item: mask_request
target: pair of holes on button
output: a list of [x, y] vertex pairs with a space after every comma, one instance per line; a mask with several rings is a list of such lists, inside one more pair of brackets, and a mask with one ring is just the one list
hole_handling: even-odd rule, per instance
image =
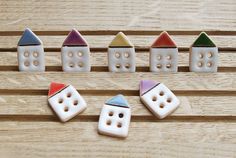
[[[211, 63], [213, 62], [209, 62], [205, 65], [208, 67], [212, 67], [213, 64]], [[203, 62], [198, 62], [198, 67], [202, 67], [203, 66]]]
[[[115, 55], [116, 58], [120, 58], [121, 57], [121, 53], [120, 52], [116, 52]], [[130, 55], [129, 52], [125, 52], [124, 55], [125, 58], [129, 58]]]
[[[34, 60], [33, 63], [34, 66], [38, 66], [39, 64], [40, 63], [36, 60]], [[25, 61], [24, 64], [26, 67], [30, 66], [30, 62], [29, 61]]]
[[[113, 121], [109, 120], [105, 123], [109, 126], [110, 126], [112, 122]], [[118, 128], [121, 128], [122, 127], [122, 123], [120, 122], [118, 122], [117, 125]]]
[[[157, 64], [157, 68], [160, 69], [162, 68], [162, 64]], [[168, 68], [171, 68], [171, 64], [167, 64], [166, 67], [166, 68], [170, 69]]]
[[[208, 52], [207, 55], [208, 58], [212, 58], [213, 57], [213, 53], [212, 52]], [[201, 53], [200, 52], [199, 57], [201, 59], [205, 56], [203, 54], [205, 53]]]
[[[153, 96], [152, 99], [152, 101], [157, 101], [157, 97], [155, 96]], [[160, 96], [164, 96], [164, 92], [162, 90], [159, 94]]]
[[[126, 63], [128, 64], [125, 64], [125, 68], [128, 69], [130, 68], [130, 64]], [[121, 68], [121, 64], [116, 64], [116, 68], [119, 69]]]
[[[24, 54], [25, 57], [29, 57], [30, 56], [30, 52], [29, 51], [25, 51]], [[33, 55], [36, 59], [39, 55], [40, 54], [36, 51], [35, 52], [34, 50]]]
[[[171, 55], [167, 55], [166, 58], [167, 60], [171, 60]], [[160, 56], [159, 54], [157, 57], [158, 60], [161, 60], [162, 58], [161, 54]]]
[[[118, 114], [119, 118], [123, 118], [124, 116], [124, 114], [122, 113], [120, 113]], [[111, 118], [114, 114], [111, 110], [108, 115], [109, 115]]]
[[[83, 55], [83, 52], [79, 52], [76, 54], [80, 57], [84, 56]], [[69, 51], [71, 52], [68, 52], [68, 56], [71, 57], [73, 57], [73, 52]]]
[[[73, 68], [74, 66], [75, 68], [75, 63], [71, 62], [70, 64], [69, 62], [69, 67]], [[78, 65], [79, 67], [83, 67], [84, 65], [84, 63], [83, 62], [79, 62]]]

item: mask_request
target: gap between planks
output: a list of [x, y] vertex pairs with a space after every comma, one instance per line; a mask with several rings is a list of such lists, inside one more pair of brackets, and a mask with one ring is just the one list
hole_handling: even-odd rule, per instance
[[[91, 68], [91, 72], [109, 72], [108, 70], [108, 66], [92, 66]], [[62, 70], [62, 66], [46, 66], [46, 70], [44, 71], [49, 72], [63, 72]], [[19, 71], [18, 66], [10, 66], [12, 65], [8, 66], [7, 65], [5, 66], [0, 66], [0, 72], [3, 71]], [[236, 67], [220, 67], [222, 66], [218, 67], [218, 72], [236, 72]], [[136, 72], [150, 72], [149, 68], [148, 66], [144, 67], [146, 66], [141, 67], [143, 66], [140, 66], [136, 67]], [[188, 66], [179, 66], [178, 68], [178, 72], [190, 72]]]
[[[165, 123], [172, 122], [194, 123], [201, 122], [219, 122], [232, 123], [236, 123], [236, 116], [171, 116], [171, 115], [163, 119], [159, 119], [152, 115], [143, 115], [141, 116], [131, 116], [131, 122], [151, 122], [162, 123], [167, 122]], [[66, 124], [61, 122], [60, 121], [56, 115], [33, 115], [25, 114], [23, 115], [0, 115], [0, 122], [6, 122], [10, 121], [15, 122], [58, 122], [62, 124]], [[99, 119], [99, 115], [77, 115], [72, 119], [67, 122], [98, 122]]]
[[[208, 121], [235, 121], [236, 114], [235, 116], [236, 107], [231, 103], [236, 101], [235, 97], [230, 95], [226, 96], [220, 95], [203, 95], [199, 96], [195, 95], [191, 96], [176, 93], [181, 103], [179, 108], [173, 113], [168, 117], [168, 121], [182, 121], [187, 120], [195, 122]], [[47, 94], [36, 95], [32, 94], [20, 94], [22, 95], [8, 94], [0, 95], [0, 116], [3, 121], [9, 120], [14, 121], [18, 120], [21, 121], [28, 121], [36, 119], [35, 121], [58, 121], [58, 118], [53, 113], [53, 111], [48, 104], [47, 98]], [[79, 92], [82, 94], [88, 105], [87, 110], [77, 116], [75, 121], [97, 121], [102, 107], [105, 101], [112, 97], [108, 95], [87, 94]], [[133, 121], [141, 122], [150, 121], [164, 121], [162, 120], [157, 120], [144, 105], [140, 100], [139, 96], [133, 96], [125, 95], [131, 107], [132, 111], [132, 115]]]
[[[236, 91], [224, 90], [172, 90], [172, 92], [178, 96], [236, 96]], [[92, 96], [113, 96], [117, 94], [121, 93], [126, 96], [139, 96], [139, 91], [137, 90], [83, 90], [77, 89], [81, 95]], [[45, 97], [48, 93], [48, 89], [43, 90], [43, 89], [19, 89], [0, 89], [0, 95], [45, 95]]]
[[[90, 51], [95, 52], [106, 52], [108, 48], [106, 47], [92, 47], [91, 46]], [[47, 48], [49, 47], [44, 47], [44, 51], [47, 52], [52, 52], [59, 51], [57, 52], [61, 51], [61, 48], [57, 47], [53, 47]], [[16, 52], [17, 50], [16, 46], [11, 48], [0, 48], [0, 52]], [[236, 51], [236, 47], [218, 47], [218, 50], [221, 51]], [[150, 47], [140, 47], [136, 46], [135, 49], [136, 53], [138, 52], [149, 51], [150, 49]], [[178, 47], [178, 50], [181, 51], [189, 51], [189, 47]]]

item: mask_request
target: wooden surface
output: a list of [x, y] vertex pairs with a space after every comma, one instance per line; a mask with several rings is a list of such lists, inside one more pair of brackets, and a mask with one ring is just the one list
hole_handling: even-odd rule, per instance
[[[236, 20], [236, 1], [232, 0], [207, 1], [194, 0], [172, 1], [150, 0], [144, 1], [140, 0], [122, 1], [111, 0], [69, 1], [56, 0], [48, 1], [44, 0], [40, 1], [26, 0], [22, 1], [0, 0], [0, 153], [1, 157], [31, 158], [36, 157], [96, 157], [100, 158], [109, 157], [158, 158], [156, 157], [203, 158], [236, 158], [236, 152]], [[119, 93], [124, 94], [132, 108], [132, 119], [128, 139], [120, 139], [99, 135], [97, 131], [97, 123], [100, 111], [105, 100]], [[74, 85], [84, 97], [88, 104], [87, 110], [67, 123], [60, 123], [50, 108], [47, 102], [47, 95], [48, 87], [51, 81], [63, 82]], [[167, 85], [180, 99], [181, 105], [173, 114], [162, 120], [156, 119], [139, 100], [138, 84], [141, 79], [152, 79], [160, 81]], [[74, 27], [79, 29], [90, 44], [91, 50], [92, 72], [86, 73], [66, 73], [61, 71], [60, 47], [69, 30]], [[179, 72], [174, 74], [160, 74], [148, 72], [148, 48], [152, 42], [163, 29], [169, 31], [179, 48]], [[38, 34], [44, 43], [46, 55], [46, 73], [30, 73], [18, 72], [16, 53], [16, 45], [25, 27], [29, 27]], [[188, 48], [201, 30], [208, 32], [219, 48], [219, 72], [210, 74], [189, 72], [188, 59], [189, 55]], [[133, 73], [117, 74], [108, 72], [107, 63], [107, 47], [111, 40], [118, 31], [124, 31], [135, 45], [137, 52], [136, 58], [137, 72]]]

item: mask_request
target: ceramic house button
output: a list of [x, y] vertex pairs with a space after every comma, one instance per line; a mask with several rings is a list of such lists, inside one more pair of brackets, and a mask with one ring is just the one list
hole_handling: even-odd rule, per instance
[[217, 72], [218, 58], [218, 49], [211, 39], [208, 36], [205, 32], [202, 32], [192, 45], [190, 49], [190, 58], [189, 62], [190, 67], [190, 71], [195, 72]]
[[45, 71], [44, 51], [42, 42], [31, 30], [27, 28], [24, 32], [18, 43], [17, 50], [18, 54], [18, 59], [19, 71]]
[[170, 114], [175, 110], [176, 110], [180, 103], [179, 99], [167, 88], [164, 84], [160, 83], [150, 80], [142, 80], [140, 83], [140, 96], [141, 100], [154, 115], [159, 118], [162, 119], [169, 115]]
[[82, 36], [76, 29], [72, 29], [72, 31], [70, 32], [65, 40], [61, 49], [62, 63], [63, 71], [72, 72], [87, 72], [91, 70], [90, 59], [90, 50], [86, 40], [82, 37]]
[[159, 37], [155, 40], [150, 49], [150, 60], [149, 58], [150, 65], [150, 71], [155, 72], [177, 72], [178, 66], [178, 49], [175, 43], [171, 38], [167, 32], [162, 32]]
[[119, 32], [110, 44], [108, 50], [108, 61], [109, 71], [114, 72], [135, 72], [135, 51], [134, 46], [125, 35], [121, 32]]
[[117, 95], [106, 102], [103, 107], [99, 118], [98, 129], [99, 133], [106, 135], [120, 137], [127, 137], [128, 135], [129, 126], [130, 122], [131, 114], [131, 110], [126, 100], [123, 95]]
[[51, 107], [58, 116], [62, 122], [65, 122], [76, 116], [78, 114], [85, 110], [87, 106], [85, 101], [82, 97], [72, 85], [67, 85], [59, 83], [56, 83], [52, 82], [50, 86], [49, 92], [48, 95], [48, 101]]

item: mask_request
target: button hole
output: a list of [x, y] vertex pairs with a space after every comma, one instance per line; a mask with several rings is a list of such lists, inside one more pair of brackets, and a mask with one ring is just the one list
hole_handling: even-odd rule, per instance
[[122, 123], [119, 122], [117, 125], [118, 128], [121, 128], [122, 127]]
[[110, 111], [109, 114], [109, 116], [113, 116], [114, 112], [113, 114], [113, 111]]
[[171, 64], [167, 64], [166, 67], [166, 68], [170, 69], [168, 68], [171, 68]]
[[34, 50], [33, 55], [35, 58], [39, 56], [39, 54], [36, 50], [35, 52]]
[[73, 57], [73, 52], [69, 51], [71, 52], [68, 52], [68, 57]]
[[73, 105], [76, 106], [78, 105], [79, 101], [78, 100], [74, 100]]
[[78, 55], [80, 57], [84, 56], [83, 55], [83, 52], [80, 52], [79, 50]]
[[119, 69], [121, 68], [121, 65], [120, 64], [116, 64], [116, 68]]
[[161, 96], [165, 95], [164, 94], [164, 92], [162, 91], [158, 94]]
[[81, 69], [84, 65], [84, 63], [83, 62], [79, 62], [78, 65]]
[[111, 125], [111, 120], [109, 120], [105, 123], [109, 126]]
[[64, 107], [64, 112], [68, 112], [69, 110], [69, 108], [68, 107]]
[[161, 64], [157, 64], [157, 68], [160, 69], [162, 68], [162, 65]]
[[30, 64], [30, 62], [29, 61], [25, 61], [24, 64], [27, 68]]
[[63, 99], [61, 97], [58, 101], [59, 104], [62, 104], [63, 103]]
[[119, 52], [116, 52], [115, 55], [116, 58], [120, 58], [120, 56], [121, 56]]
[[130, 68], [130, 64], [126, 63], [128, 64], [125, 64], [125, 68], [128, 69]]
[[125, 52], [124, 56], [126, 57], [124, 58], [129, 58], [130, 54], [129, 56], [129, 52]]
[[29, 51], [25, 51], [24, 54], [25, 57], [29, 57]]
[[155, 96], [153, 96], [152, 99], [152, 101], [157, 101], [157, 97]]
[[123, 113], [119, 113], [119, 118], [123, 118], [124, 116], [124, 114]]
[[164, 104], [160, 104], [159, 106], [160, 108], [164, 108], [165, 105]]
[[67, 93], [67, 97], [69, 98], [73, 95], [71, 93]]

